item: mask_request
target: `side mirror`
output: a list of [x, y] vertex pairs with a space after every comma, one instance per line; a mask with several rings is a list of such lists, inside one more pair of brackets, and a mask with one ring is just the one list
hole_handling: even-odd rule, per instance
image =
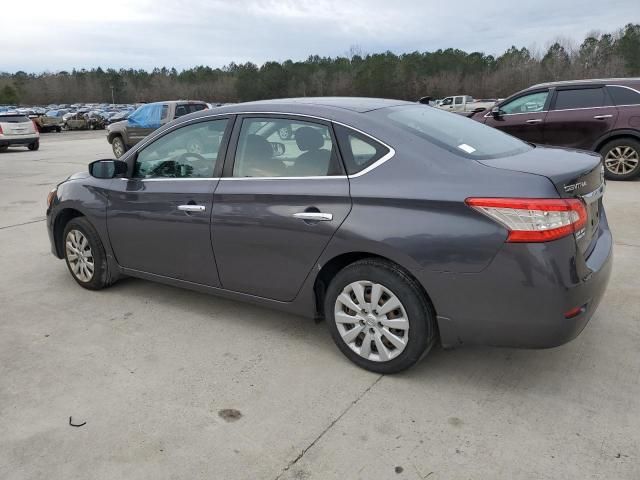
[[500, 108], [501, 107], [495, 106], [491, 109], [491, 114], [494, 118], [498, 118], [502, 116], [502, 112]]
[[122, 174], [126, 174], [128, 169], [127, 163], [123, 161], [107, 159], [108, 160], [98, 160], [90, 163], [88, 167], [90, 175], [96, 178], [103, 179], [110, 179]]

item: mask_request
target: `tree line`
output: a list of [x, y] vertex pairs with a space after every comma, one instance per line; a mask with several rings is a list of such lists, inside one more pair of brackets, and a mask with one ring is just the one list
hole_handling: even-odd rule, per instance
[[269, 98], [311, 96], [368, 96], [415, 100], [426, 95], [437, 97], [456, 94], [468, 94], [480, 98], [504, 97], [538, 82], [584, 78], [640, 76], [640, 24], [630, 24], [612, 33], [591, 33], [578, 45], [567, 39], [559, 39], [543, 50], [513, 46], [497, 57], [479, 52], [468, 52], [451, 48], [428, 52], [363, 54], [358, 47], [352, 47], [347, 55], [335, 57], [322, 57], [314, 55], [303, 61], [267, 62], [260, 66], [250, 62], [217, 68], [199, 66], [181, 71], [164, 67], [148, 71], [140, 69], [95, 69], [37, 73], [0, 73], [0, 104], [44, 105], [52, 103], [111, 102], [113, 97], [116, 103], [146, 102], [177, 98], [201, 99], [216, 102], [237, 102]]

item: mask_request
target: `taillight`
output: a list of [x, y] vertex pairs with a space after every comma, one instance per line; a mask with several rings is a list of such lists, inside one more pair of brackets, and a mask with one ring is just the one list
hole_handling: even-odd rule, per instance
[[3, 130], [1, 124], [0, 127], [0, 134], [3, 134]]
[[35, 130], [35, 132], [39, 132], [39, 127], [37, 123], [36, 124], [35, 120], [31, 120]]
[[509, 232], [506, 242], [546, 242], [564, 237], [580, 230], [585, 226], [587, 219], [587, 212], [584, 203], [578, 199], [534, 199], [512, 198], [468, 198], [465, 203], [503, 225]]

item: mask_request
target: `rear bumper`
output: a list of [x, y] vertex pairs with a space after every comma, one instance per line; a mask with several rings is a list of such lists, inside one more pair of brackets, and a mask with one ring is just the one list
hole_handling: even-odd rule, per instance
[[[612, 266], [612, 237], [603, 211], [595, 247], [586, 260], [577, 250], [575, 240], [572, 236], [552, 242], [533, 244], [506, 244], [487, 268], [478, 274], [449, 274], [429, 275], [424, 280], [438, 313], [438, 321], [442, 343], [446, 346], [469, 344], [532, 348], [546, 348], [558, 346], [575, 338], [584, 328], [596, 310], [608, 284]], [[577, 307], [584, 307], [580, 314], [566, 319], [564, 314]]]
[[33, 143], [39, 139], [39, 134], [31, 134], [29, 135], [4, 135], [0, 136], [0, 146], [23, 145], [27, 145]]

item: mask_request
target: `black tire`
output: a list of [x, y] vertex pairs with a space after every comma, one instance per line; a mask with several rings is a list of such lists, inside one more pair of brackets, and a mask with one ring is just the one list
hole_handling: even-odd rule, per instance
[[32, 151], [37, 151], [39, 148], [39, 140], [36, 140], [36, 141], [28, 145], [28, 149]]
[[57, 132], [55, 133], [60, 133], [62, 130], [62, 128], [58, 126], [59, 127], [56, 127], [55, 131]]
[[[437, 338], [437, 330], [434, 311], [428, 299], [420, 286], [404, 269], [393, 263], [379, 259], [364, 259], [349, 265], [342, 270], [333, 278], [326, 292], [324, 307], [325, 317], [334, 342], [346, 357], [359, 366], [370, 371], [385, 374], [397, 373], [410, 367], [420, 360], [422, 356], [426, 354]], [[351, 284], [360, 281], [367, 281], [379, 284], [392, 292], [400, 301], [409, 321], [409, 329], [403, 334], [408, 337], [404, 349], [396, 356], [387, 361], [368, 360], [357, 353], [343, 340], [336, 323], [334, 310], [338, 296]], [[377, 351], [374, 343], [371, 350]], [[367, 328], [365, 324], [362, 336]]]
[[5, 152], [8, 150], [9, 146], [7, 145], [2, 145], [4, 146], [0, 146], [0, 153]]
[[[640, 141], [630, 137], [623, 137], [611, 141], [602, 146], [599, 153], [602, 155], [604, 162], [605, 177], [610, 180], [628, 180], [637, 177], [640, 173]], [[629, 160], [622, 164], [610, 157], [616, 155], [616, 148], [618, 153], [626, 151], [628, 157], [631, 153], [631, 160], [635, 160], [635, 167], [625, 172], [620, 171], [625, 168], [629, 168]]]
[[[65, 227], [62, 239], [62, 245], [65, 261], [72, 277], [78, 284], [84, 288], [92, 290], [99, 290], [108, 286], [112, 283], [111, 276], [108, 269], [108, 265], [103, 244], [97, 232], [88, 220], [83, 217], [76, 217], [69, 221]], [[93, 264], [93, 273], [90, 279], [85, 281], [78, 277], [74, 271], [69, 258], [70, 252], [67, 247], [67, 242], [69, 233], [75, 230], [79, 231], [88, 240]]]
[[112, 148], [114, 155], [117, 159], [121, 157], [127, 150], [127, 148], [121, 136], [115, 136], [112, 140]]

